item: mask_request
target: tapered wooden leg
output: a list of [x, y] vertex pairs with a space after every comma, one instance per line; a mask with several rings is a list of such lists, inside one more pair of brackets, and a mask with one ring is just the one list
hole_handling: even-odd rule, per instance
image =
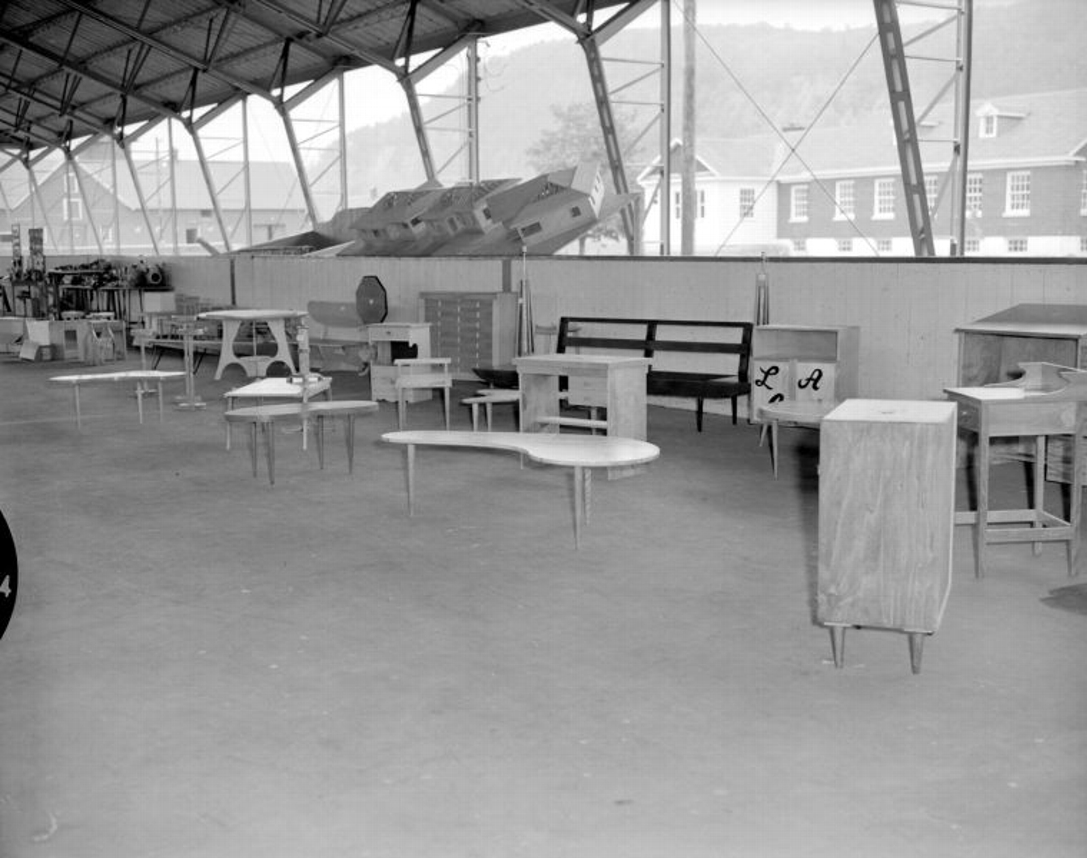
[[583, 518], [585, 513], [584, 506], [584, 485], [581, 466], [575, 466], [574, 470], [575, 536], [575, 548], [580, 549], [580, 541]]
[[398, 392], [398, 429], [403, 432], [406, 415], [406, 404], [404, 390], [400, 389]]
[[[1032, 474], [1032, 481], [1034, 528], [1039, 529], [1043, 528], [1043, 519], [1044, 506], [1043, 502], [1045, 450], [1045, 436], [1037, 436], [1035, 440], [1035, 450]], [[1042, 542], [1033, 542], [1032, 547], [1032, 553], [1036, 556], [1040, 555], [1042, 548]]]
[[444, 413], [445, 427], [446, 431], [449, 431], [451, 418], [451, 406], [450, 402], [451, 398], [451, 391], [449, 387], [443, 388], [444, 400]]
[[779, 424], [777, 420], [772, 420], [770, 426], [771, 450], [773, 474], [776, 480], [778, 475], [779, 453]]
[[324, 469], [324, 419], [323, 415], [319, 415], [316, 419], [315, 424], [316, 443], [319, 463], [319, 469]]
[[587, 525], [591, 516], [592, 472], [591, 468], [583, 468], [583, 480], [584, 484], [583, 495], [584, 521]]
[[912, 632], [908, 634], [908, 642], [911, 666], [911, 670], [913, 674], [919, 674], [921, 670], [921, 666], [925, 634], [921, 633]]
[[353, 473], [355, 430], [355, 416], [350, 414], [346, 416], [344, 429], [345, 433], [345, 440], [349, 469], [349, 473]]
[[247, 435], [249, 452], [250, 456], [252, 473], [254, 478], [257, 477], [257, 441], [258, 425], [255, 420], [250, 425]]
[[274, 485], [275, 450], [274, 445], [274, 440], [275, 434], [273, 422], [262, 422], [261, 426], [265, 441], [266, 455], [270, 484]]
[[406, 450], [407, 477], [408, 505], [409, 517], [414, 514], [414, 481], [415, 459], [415, 445], [408, 444]]
[[844, 644], [845, 626], [829, 626], [830, 637], [831, 635], [832, 657], [836, 668], [842, 668], [844, 664]]
[[77, 428], [81, 428], [81, 408], [79, 392], [79, 383], [73, 385], [75, 409], [77, 424]]

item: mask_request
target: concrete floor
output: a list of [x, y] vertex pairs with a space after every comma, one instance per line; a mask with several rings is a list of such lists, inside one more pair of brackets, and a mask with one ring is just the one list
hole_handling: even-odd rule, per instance
[[[407, 518], [402, 451], [377, 440], [396, 423], [392, 403], [359, 422], [355, 473], [348, 476], [341, 438], [332, 437], [323, 473], [293, 434], [279, 437], [276, 486], [251, 476], [244, 442], [224, 450], [220, 395], [243, 380], [240, 370], [215, 383], [206, 365], [196, 379], [209, 408], [137, 424], [131, 391], [111, 384], [85, 389], [85, 427], [76, 431], [70, 389], [48, 383], [49, 376], [86, 369], [75, 364], [31, 364], [0, 357], [0, 503], [19, 550], [20, 584], [16, 613], [0, 645], [0, 856], [323, 856], [531, 858], [728, 858], [732, 856], [1082, 856], [1087, 842], [1087, 617], [1040, 601], [1067, 579], [1063, 547], [998, 546], [985, 580], [974, 580], [969, 533], [956, 536], [955, 581], [941, 630], [926, 644], [921, 675], [911, 675], [904, 636], [868, 630], [847, 633], [845, 669], [832, 667], [828, 633], [812, 622], [817, 517], [815, 432], [785, 429], [781, 478], [774, 480], [756, 428], [711, 415], [701, 436], [690, 413], [650, 408], [648, 433], [663, 455], [640, 477], [594, 481], [593, 517], [580, 552], [573, 551], [569, 472], [527, 465], [502, 452], [420, 450], [417, 517]], [[368, 398], [368, 380], [336, 373], [336, 398]], [[420, 402], [409, 411], [412, 428], [439, 428], [437, 404]], [[502, 408], [498, 426], [512, 429], [510, 408]]]

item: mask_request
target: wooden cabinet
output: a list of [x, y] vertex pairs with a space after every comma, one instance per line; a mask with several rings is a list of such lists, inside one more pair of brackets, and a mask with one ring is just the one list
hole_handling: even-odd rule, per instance
[[511, 292], [489, 293], [425, 292], [420, 295], [420, 317], [431, 325], [432, 335], [431, 343], [434, 356], [450, 358], [453, 377], [464, 380], [479, 380], [473, 371], [475, 367], [509, 367], [516, 353], [517, 295]]
[[954, 518], [956, 406], [951, 402], [850, 399], [825, 416], [820, 431], [817, 621], [830, 628], [835, 664], [841, 667], [845, 627], [854, 626], [898, 630], [908, 633], [913, 671], [919, 672], [923, 637], [937, 631], [950, 589]]
[[[1087, 305], [1061, 305], [1019, 304], [955, 329], [959, 335], [958, 386], [974, 387], [1012, 380], [1021, 374], [1020, 363], [1045, 362], [1077, 369], [1087, 369]], [[1071, 475], [1071, 444], [1067, 439], [1051, 438], [1047, 445], [1047, 478], [1067, 483]], [[1033, 441], [1000, 439], [993, 444], [993, 462], [1032, 457]], [[1081, 482], [1087, 482], [1087, 469], [1081, 475]]]
[[[398, 401], [395, 383], [397, 371], [392, 361], [403, 358], [431, 358], [431, 325], [424, 323], [410, 323], [384, 322], [366, 327], [367, 338], [373, 352], [370, 374], [371, 386], [371, 398], [376, 401]], [[432, 398], [432, 390], [425, 388], [414, 388], [406, 391], [406, 402], [423, 401]]]
[[783, 401], [809, 401], [834, 402], [857, 396], [858, 376], [859, 327], [854, 326], [832, 326], [764, 325], [755, 327], [752, 345], [751, 371], [752, 389], [752, 418], [757, 421], [760, 407]]

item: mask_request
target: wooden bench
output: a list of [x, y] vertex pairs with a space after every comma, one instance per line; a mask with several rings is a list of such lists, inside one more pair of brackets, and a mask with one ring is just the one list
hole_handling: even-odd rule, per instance
[[560, 353], [576, 350], [585, 353], [636, 354], [652, 361], [647, 377], [647, 395], [694, 398], [696, 402], [696, 424], [701, 432], [705, 399], [730, 399], [733, 425], [737, 423], [737, 403], [740, 396], [748, 397], [749, 411], [751, 389], [749, 369], [754, 324], [749, 322], [701, 320], [639, 319], [565, 316], [560, 319], [556, 349]]
[[387, 442], [407, 445], [407, 474], [409, 515], [414, 514], [414, 476], [415, 446], [421, 445], [494, 449], [520, 453], [540, 463], [573, 468], [575, 501], [575, 547], [579, 549], [582, 525], [589, 520], [591, 485], [591, 469], [598, 467], [612, 468], [633, 466], [647, 463], [659, 457], [659, 447], [645, 441], [618, 437], [512, 432], [474, 432], [460, 431], [418, 430], [385, 433], [382, 437]]
[[311, 361], [314, 367], [326, 372], [337, 371], [354, 371], [364, 375], [370, 364], [369, 347], [365, 327], [358, 314], [356, 303], [350, 302], [309, 301], [307, 305], [307, 313], [313, 323], [310, 331], [309, 344], [311, 351]]

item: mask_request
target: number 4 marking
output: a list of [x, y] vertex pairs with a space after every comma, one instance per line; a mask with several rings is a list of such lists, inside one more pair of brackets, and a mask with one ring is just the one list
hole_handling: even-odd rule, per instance
[[2, 582], [0, 582], [0, 592], [5, 598], [10, 596], [11, 592], [9, 580], [10, 576], [5, 576]]

